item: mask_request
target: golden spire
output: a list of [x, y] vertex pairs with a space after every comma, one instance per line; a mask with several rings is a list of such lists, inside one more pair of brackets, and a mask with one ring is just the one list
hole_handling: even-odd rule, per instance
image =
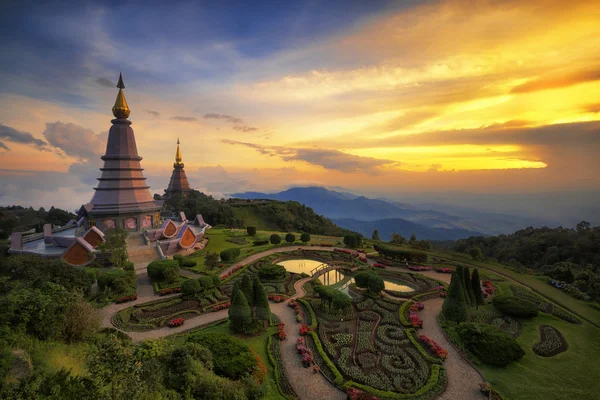
[[117, 86], [119, 90], [115, 103], [112, 109], [113, 115], [117, 118], [124, 119], [128, 118], [130, 114], [130, 110], [128, 106], [124, 95], [122, 91], [125, 87], [122, 78], [121, 72]]
[[178, 137], [177, 143], [176, 160], [176, 164], [182, 165], [182, 158], [180, 150], [180, 142]]

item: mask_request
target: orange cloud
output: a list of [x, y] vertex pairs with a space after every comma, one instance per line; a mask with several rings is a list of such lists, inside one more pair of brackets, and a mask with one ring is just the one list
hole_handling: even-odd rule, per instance
[[560, 88], [566, 87], [586, 82], [591, 82], [600, 80], [600, 66], [590, 70], [569, 72], [564, 74], [547, 76], [536, 79], [515, 87], [511, 91], [511, 93], [526, 93], [544, 90]]

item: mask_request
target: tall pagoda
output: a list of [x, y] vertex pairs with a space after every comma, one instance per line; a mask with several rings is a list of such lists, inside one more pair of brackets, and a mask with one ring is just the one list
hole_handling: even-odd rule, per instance
[[91, 201], [80, 209], [79, 216], [85, 218], [88, 227], [95, 226], [102, 230], [114, 228], [121, 228], [131, 231], [139, 231], [159, 226], [159, 212], [162, 206], [162, 201], [154, 201], [142, 171], [140, 162], [143, 158], [138, 155], [133, 128], [129, 126], [133, 123], [127, 119], [131, 113], [122, 90], [125, 88], [121, 74], [117, 86], [119, 90], [112, 112], [115, 117], [110, 128], [105, 155], [100, 158], [105, 162], [101, 170], [101, 177], [97, 178], [99, 182]]
[[175, 162], [173, 165], [173, 170], [168, 187], [165, 191], [166, 197], [168, 198], [178, 193], [184, 194], [190, 191], [190, 188], [187, 177], [185, 172], [180, 149], [180, 142], [178, 138], [177, 143], [177, 149], [176, 153]]

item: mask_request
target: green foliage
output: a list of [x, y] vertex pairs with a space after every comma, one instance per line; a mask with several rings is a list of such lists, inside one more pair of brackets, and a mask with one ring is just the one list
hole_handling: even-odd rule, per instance
[[147, 267], [148, 276], [155, 282], [176, 283], [179, 279], [180, 268], [178, 260], [160, 260], [151, 262]]
[[287, 233], [285, 237], [286, 242], [292, 244], [290, 243], [294, 243], [296, 240], [296, 238], [294, 234], [292, 233]]
[[311, 237], [310, 234], [305, 232], [301, 234], [300, 239], [303, 243], [307, 243], [311, 241]]
[[229, 263], [235, 261], [240, 254], [240, 249], [236, 247], [232, 248], [226, 249], [222, 251], [221, 250], [220, 257], [223, 262]]
[[442, 312], [445, 318], [448, 320], [456, 322], [463, 322], [468, 320], [468, 311], [462, 288], [461, 282], [463, 282], [463, 276], [457, 271], [453, 271], [447, 297], [444, 301], [442, 308]]
[[344, 235], [344, 244], [348, 247], [353, 248], [357, 248], [362, 246], [362, 235], [354, 233], [352, 234], [348, 234]]
[[[214, 371], [217, 375], [237, 380], [243, 377], [244, 375], [252, 372], [256, 364], [256, 360], [249, 348], [244, 342], [234, 337], [217, 333], [203, 333], [201, 334], [193, 335], [188, 338], [188, 342], [196, 343], [210, 350], [213, 356], [212, 360], [214, 367]], [[238, 293], [243, 296], [242, 292]]]
[[476, 305], [483, 305], [484, 303], [483, 294], [481, 288], [481, 284], [479, 274], [479, 272], [477, 268], [475, 268], [472, 275], [471, 286], [474, 296]]
[[197, 294], [198, 292], [202, 291], [202, 287], [197, 279], [189, 279], [185, 280], [181, 286], [181, 289], [184, 296], [193, 296]]
[[471, 278], [470, 274], [469, 269], [468, 267], [465, 267], [463, 271], [464, 280], [465, 292], [465, 300], [469, 300], [466, 302], [473, 308], [476, 304], [475, 296], [473, 290], [471, 283]]
[[406, 239], [400, 234], [394, 232], [392, 234], [390, 243], [395, 244], [401, 245], [406, 243]]
[[516, 361], [523, 357], [525, 353], [516, 340], [509, 335], [489, 325], [484, 325], [472, 323], [464, 323], [455, 328], [463, 345], [483, 363], [495, 366], [504, 367], [514, 361]]
[[267, 280], [274, 280], [282, 278], [286, 272], [285, 267], [280, 265], [272, 264], [263, 264], [259, 269], [258, 273], [261, 278]]
[[467, 250], [467, 253], [475, 260], [480, 260], [483, 258], [483, 254], [480, 248], [476, 246], [474, 246]]
[[[189, 268], [194, 267], [197, 265], [197, 261], [188, 259], [184, 259], [182, 262], [182, 265]], [[181, 264], [180, 265], [181, 267]]]
[[261, 321], [269, 323], [271, 314], [269, 302], [268, 297], [264, 288], [257, 276], [254, 276], [253, 283], [254, 301], [256, 318]]
[[270, 243], [276, 245], [281, 243], [281, 239], [280, 235], [276, 234], [272, 234], [270, 237]]
[[257, 240], [252, 243], [256, 246], [260, 246], [265, 245], [269, 243], [269, 240]]
[[214, 287], [214, 283], [213, 279], [209, 276], [200, 276], [202, 277], [198, 278], [199, 285], [200, 285], [202, 290], [205, 290], [210, 289]]
[[375, 228], [372, 234], [372, 240], [379, 241], [380, 241], [379, 231], [376, 229]]
[[247, 301], [250, 306], [254, 306], [254, 290], [252, 281], [250, 277], [251, 276], [246, 273], [242, 276], [242, 278], [240, 286], [241, 291], [243, 292]]
[[128, 260], [127, 243], [128, 232], [120, 228], [106, 230], [104, 238], [105, 242], [98, 245], [97, 248], [101, 255], [108, 258], [113, 267], [122, 268]]
[[245, 295], [242, 289], [238, 290], [233, 298], [232, 303], [228, 311], [228, 315], [233, 329], [238, 332], [245, 332], [251, 327], [252, 323], [252, 312]]
[[132, 288], [135, 288], [135, 273], [130, 271], [126, 271], [119, 269], [110, 269], [100, 274], [98, 278], [98, 286], [101, 291], [106, 291], [110, 290], [114, 295], [124, 295], [130, 292]]
[[381, 243], [374, 243], [374, 249], [384, 256], [400, 261], [412, 262], [419, 263], [423, 263], [427, 261], [427, 254], [419, 251], [414, 250], [410, 250], [389, 245]]
[[249, 235], [254, 237], [256, 234], [257, 230], [255, 226], [248, 226], [247, 229], [248, 236]]
[[27, 208], [13, 205], [14, 206], [4, 206], [0, 207], [0, 239], [4, 239], [8, 238], [11, 232], [23, 232], [35, 228], [36, 232], [42, 232], [44, 223], [48, 223], [59, 226], [65, 226], [71, 219], [75, 219], [76, 215], [67, 211], [58, 208], [52, 207], [47, 211], [42, 208], [36, 210], [31, 207]]
[[0, 398], [7, 400], [38, 399], [88, 399], [93, 400], [102, 398], [100, 388], [97, 382], [89, 378], [71, 375], [70, 371], [63, 369], [59, 371], [51, 373], [47, 373], [40, 369], [36, 369], [30, 374], [14, 383], [5, 385], [4, 387], [0, 386]]
[[213, 285], [213, 287], [218, 288], [219, 288], [221, 284], [221, 280], [219, 275], [217, 274], [211, 274], [208, 276], [212, 279]]
[[385, 287], [383, 279], [377, 274], [373, 272], [369, 271], [358, 272], [354, 278], [357, 286], [361, 288], [366, 288], [370, 292], [374, 294], [379, 294]]
[[506, 295], [495, 295], [492, 299], [492, 303], [494, 307], [505, 314], [516, 317], [529, 318], [537, 316], [538, 312], [538, 306], [534, 303], [518, 297]]
[[314, 290], [321, 300], [322, 304], [324, 302], [328, 304], [329, 308], [333, 306], [334, 309], [341, 310], [349, 308], [352, 304], [348, 295], [334, 288], [328, 286], [320, 285], [316, 285]]

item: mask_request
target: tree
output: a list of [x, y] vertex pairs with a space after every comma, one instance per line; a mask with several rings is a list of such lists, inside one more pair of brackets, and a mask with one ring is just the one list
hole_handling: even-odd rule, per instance
[[132, 345], [113, 334], [109, 334], [98, 342], [88, 357], [86, 367], [88, 372], [102, 383], [109, 386], [110, 398], [114, 400], [119, 399], [135, 399], [144, 389], [142, 382], [142, 363], [137, 360], [133, 353], [134, 349]]
[[272, 234], [270, 237], [270, 243], [273, 244], [280, 244], [281, 242], [281, 237], [277, 234]]
[[466, 301], [468, 298], [467, 304], [471, 307], [475, 306], [476, 304], [475, 296], [472, 288], [470, 272], [468, 267], [464, 267], [464, 279], [465, 291], [466, 295], [465, 297]]
[[483, 258], [483, 254], [480, 248], [476, 246], [473, 246], [468, 250], [468, 254], [475, 260], [479, 260]]
[[380, 238], [378, 229], [375, 229], [372, 234], [372, 238], [373, 240], [380, 241]]
[[300, 239], [303, 243], [307, 243], [311, 241], [311, 235], [308, 233], [302, 233]]
[[461, 282], [463, 282], [463, 277], [456, 270], [452, 275], [447, 297], [444, 301], [442, 308], [442, 313], [447, 320], [453, 321], [459, 323], [468, 321], [468, 311], [462, 289]]
[[219, 256], [216, 252], [214, 253], [207, 252], [206, 256], [205, 257], [205, 262], [204, 264], [211, 269], [216, 268], [219, 264]]
[[269, 304], [268, 297], [264, 288], [257, 276], [255, 276], [253, 281], [255, 312], [256, 316], [259, 321], [266, 322], [268, 323], [270, 320], [270, 308]]
[[472, 275], [471, 284], [472, 290], [474, 294], [475, 302], [477, 309], [479, 305], [483, 305], [484, 303], [478, 269], [476, 268], [475, 268]]
[[256, 227], [252, 226], [248, 226], [247, 229], [247, 234], [253, 237], [256, 235], [256, 231], [257, 231]]
[[372, 294], [379, 294], [385, 287], [383, 279], [377, 274], [373, 272], [369, 271], [363, 271], [356, 274], [354, 278], [357, 286], [361, 288], [365, 288]]
[[396, 233], [392, 233], [392, 238], [390, 242], [390, 243], [397, 244], [402, 244], [406, 243], [406, 239], [400, 234]]
[[287, 233], [285, 237], [286, 242], [292, 244], [290, 243], [294, 243], [296, 240], [296, 239], [295, 235], [291, 233]]
[[589, 222], [585, 221], [580, 221], [576, 226], [577, 233], [578, 232], [583, 232], [587, 231], [591, 229], [591, 225]]
[[220, 252], [220, 257], [223, 262], [231, 262], [235, 261], [240, 254], [240, 249], [237, 247], [232, 247], [234, 248], [229, 248], [224, 250]]
[[417, 241], [416, 234], [414, 233], [412, 233], [411, 237], [410, 235], [409, 243], [412, 244]]
[[247, 300], [242, 290], [238, 290], [236, 293], [231, 305], [228, 311], [228, 315], [233, 329], [238, 332], [244, 332], [252, 323], [252, 312]]
[[470, 300], [468, 296], [464, 279], [464, 266], [459, 264], [456, 268], [457, 276], [462, 279], [459, 280], [461, 294], [464, 300], [466, 305], [469, 306], [470, 304]]
[[63, 338], [70, 342], [87, 340], [95, 334], [99, 327], [102, 319], [98, 310], [94, 308], [91, 304], [84, 299], [82, 294], [78, 293], [74, 300], [67, 309], [64, 315], [63, 326]]
[[98, 245], [97, 249], [103, 256], [108, 258], [112, 266], [119, 268], [123, 268], [128, 260], [127, 243], [128, 232], [119, 228], [106, 231], [104, 238], [105, 242]]
[[241, 284], [240, 285], [240, 289], [244, 294], [247, 301], [250, 306], [254, 306], [254, 291], [252, 281], [247, 273], [242, 276]]
[[235, 296], [235, 295], [240, 289], [240, 281], [238, 280], [237, 279], [234, 283], [232, 290], [231, 299], [232, 301]]

